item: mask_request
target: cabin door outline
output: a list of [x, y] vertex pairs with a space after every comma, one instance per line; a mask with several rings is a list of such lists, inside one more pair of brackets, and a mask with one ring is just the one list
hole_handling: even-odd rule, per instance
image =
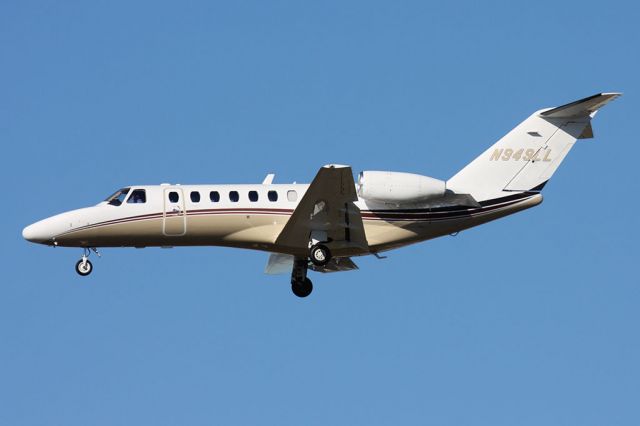
[[[164, 188], [163, 195], [163, 234], [166, 236], [182, 236], [186, 234], [186, 214], [184, 193], [182, 188], [174, 187], [170, 187], [168, 188]], [[170, 198], [176, 196], [171, 193], [178, 193], [178, 200], [172, 199]]]

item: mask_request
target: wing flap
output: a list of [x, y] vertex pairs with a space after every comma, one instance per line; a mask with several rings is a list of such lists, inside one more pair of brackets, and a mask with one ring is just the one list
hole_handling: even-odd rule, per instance
[[340, 258], [333, 258], [327, 265], [321, 266], [317, 266], [310, 264], [309, 268], [317, 272], [327, 273], [334, 272], [339, 272], [359, 269], [357, 265], [350, 258], [346, 257]]

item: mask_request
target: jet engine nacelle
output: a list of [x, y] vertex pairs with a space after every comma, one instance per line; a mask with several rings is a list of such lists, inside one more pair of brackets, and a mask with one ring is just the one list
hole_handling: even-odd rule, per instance
[[358, 177], [358, 194], [362, 199], [400, 204], [414, 202], [445, 195], [445, 182], [431, 177], [408, 173], [381, 171], [362, 171]]

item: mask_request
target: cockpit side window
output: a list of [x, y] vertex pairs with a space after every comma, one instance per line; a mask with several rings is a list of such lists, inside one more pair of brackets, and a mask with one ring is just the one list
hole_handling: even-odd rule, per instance
[[130, 188], [124, 188], [117, 191], [105, 200], [108, 204], [116, 206], [120, 206], [126, 197], [130, 190]]
[[146, 191], [143, 189], [134, 189], [131, 194], [127, 200], [127, 203], [131, 203], [135, 204], [142, 203], [146, 203]]

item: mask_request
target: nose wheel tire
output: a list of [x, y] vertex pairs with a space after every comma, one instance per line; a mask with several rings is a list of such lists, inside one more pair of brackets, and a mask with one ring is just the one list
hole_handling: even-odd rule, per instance
[[331, 254], [328, 248], [321, 244], [317, 244], [312, 246], [310, 250], [310, 259], [312, 263], [316, 266], [324, 266], [330, 262], [331, 258]]
[[75, 268], [77, 273], [82, 276], [86, 276], [90, 274], [92, 272], [93, 268], [92, 263], [88, 260], [84, 259], [86, 260], [80, 259], [76, 264]]
[[297, 297], [303, 298], [309, 296], [313, 289], [312, 281], [308, 278], [306, 278], [302, 281], [292, 281], [292, 291]]

